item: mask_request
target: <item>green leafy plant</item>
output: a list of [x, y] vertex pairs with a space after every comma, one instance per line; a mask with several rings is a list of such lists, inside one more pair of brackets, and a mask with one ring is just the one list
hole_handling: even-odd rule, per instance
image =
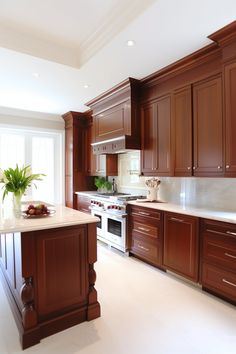
[[0, 183], [4, 184], [2, 188], [4, 190], [2, 199], [4, 200], [6, 196], [10, 192], [11, 192], [16, 196], [22, 196], [25, 192], [27, 188], [34, 184], [36, 188], [38, 187], [33, 182], [33, 181], [40, 180], [42, 180], [41, 176], [46, 176], [43, 174], [33, 174], [31, 173], [31, 169], [30, 165], [20, 168], [17, 164], [15, 169], [11, 168], [9, 168], [5, 170], [4, 171], [0, 170]]
[[112, 183], [108, 181], [107, 181], [105, 177], [95, 177], [95, 186], [99, 189], [105, 188], [103, 189], [111, 190], [112, 188]]

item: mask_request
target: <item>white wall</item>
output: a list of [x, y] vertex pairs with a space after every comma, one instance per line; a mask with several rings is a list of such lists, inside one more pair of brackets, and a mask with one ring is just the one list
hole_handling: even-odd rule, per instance
[[[159, 199], [174, 203], [178, 203], [200, 207], [207, 207], [228, 210], [236, 210], [236, 178], [219, 178], [175, 177], [160, 177], [161, 182], [159, 192]], [[149, 177], [139, 177], [137, 170], [139, 166], [140, 153], [137, 151], [119, 155], [119, 175], [117, 178], [118, 189], [120, 192], [124, 192], [143, 195], [146, 195], [145, 181]]]

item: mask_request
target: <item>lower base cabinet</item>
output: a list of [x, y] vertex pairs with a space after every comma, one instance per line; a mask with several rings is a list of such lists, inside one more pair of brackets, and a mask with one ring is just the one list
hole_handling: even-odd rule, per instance
[[147, 208], [131, 206], [129, 210], [129, 245], [130, 253], [147, 262], [159, 267], [161, 267], [162, 261], [162, 213], [159, 211]]
[[201, 219], [197, 217], [169, 212], [164, 212], [159, 210], [133, 205], [129, 205], [129, 230], [128, 237], [130, 254], [135, 256], [144, 261], [164, 270], [168, 270], [194, 282], [201, 284], [203, 289], [231, 303], [236, 304], [236, 224], [227, 223], [213, 220]]
[[204, 219], [201, 222], [200, 232], [201, 236], [201, 282], [204, 289], [209, 291], [235, 304], [236, 304], [236, 225]]
[[198, 223], [198, 218], [184, 215], [180, 214], [170, 213], [168, 212], [164, 214], [164, 241], [163, 262], [163, 266], [167, 269], [174, 272], [195, 282], [198, 282], [199, 252]]

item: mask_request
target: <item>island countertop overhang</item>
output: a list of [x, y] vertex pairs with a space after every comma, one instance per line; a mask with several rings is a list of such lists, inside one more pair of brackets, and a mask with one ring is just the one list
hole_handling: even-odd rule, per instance
[[54, 207], [56, 212], [52, 216], [37, 218], [26, 218], [22, 217], [18, 218], [15, 217], [12, 209], [0, 207], [0, 233], [24, 232], [63, 227], [93, 223], [99, 222], [99, 219], [93, 216], [70, 208], [60, 205], [59, 205]]

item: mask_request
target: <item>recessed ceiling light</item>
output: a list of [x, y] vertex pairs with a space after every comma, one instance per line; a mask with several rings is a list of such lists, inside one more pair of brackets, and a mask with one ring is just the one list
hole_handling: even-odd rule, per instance
[[90, 85], [86, 84], [84, 86], [85, 89], [89, 88], [89, 86]]
[[31, 74], [33, 75], [32, 76], [36, 78], [39, 78], [39, 73], [35, 72]]
[[128, 40], [127, 42], [127, 46], [129, 46], [130, 47], [135, 45], [135, 41], [133, 40]]

